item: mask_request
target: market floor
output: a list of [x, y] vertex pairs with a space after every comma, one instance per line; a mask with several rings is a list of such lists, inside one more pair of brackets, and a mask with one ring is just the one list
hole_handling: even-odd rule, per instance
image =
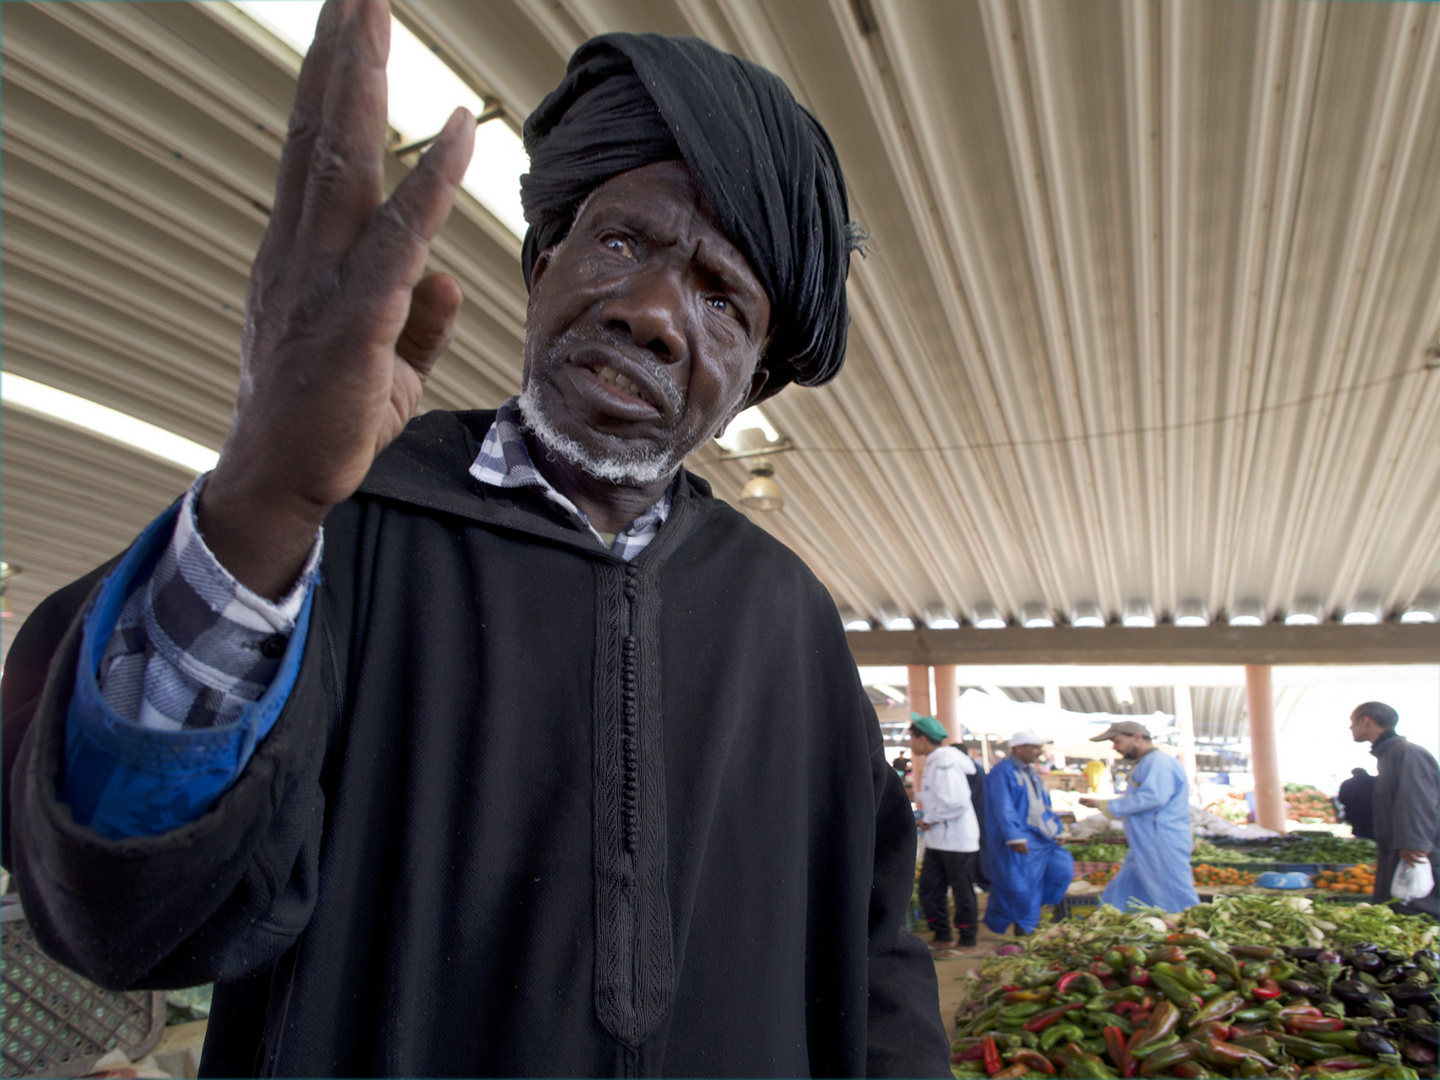
[[[969, 972], [979, 966], [984, 957], [1002, 938], [991, 931], [981, 922], [977, 928], [977, 943], [981, 950], [972, 956], [934, 957], [939, 991], [939, 1002], [941, 1015], [948, 1037], [954, 1038], [956, 1010], [963, 997], [961, 980]], [[984, 912], [989, 897], [983, 892], [977, 892], [978, 911]], [[930, 934], [922, 930], [920, 937], [928, 942]], [[1013, 935], [1008, 940], [1014, 940]]]

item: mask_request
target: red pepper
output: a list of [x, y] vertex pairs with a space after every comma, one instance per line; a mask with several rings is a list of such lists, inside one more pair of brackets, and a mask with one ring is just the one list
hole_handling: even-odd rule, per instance
[[1084, 1006], [1084, 1002], [1077, 1002], [1040, 1013], [1023, 1023], [1022, 1027], [1027, 1031], [1038, 1032], [1049, 1026], [1071, 1011], [1082, 1009]]
[[1282, 990], [1275, 980], [1267, 976], [1261, 979], [1252, 992], [1252, 997], [1263, 1000], [1275, 999], [1281, 996]]
[[1362, 1056], [1345, 1055], [1320, 1060], [1312, 1063], [1313, 1068], [1332, 1071], [1356, 1070], [1369, 1068], [1374, 1066], [1374, 1059]]
[[1344, 1026], [1344, 1022], [1341, 1018], [1324, 1016], [1317, 1017], [1307, 1016], [1296, 1016], [1285, 1019], [1284, 1024], [1291, 1033], [1326, 1032], [1341, 1030]]
[[1283, 1020], [1293, 1017], [1306, 1016], [1319, 1017], [1324, 1015], [1321, 1009], [1312, 1005], [1292, 1005], [1281, 1008], [1276, 1015]]
[[1130, 967], [1128, 974], [1129, 982], [1133, 985], [1148, 987], [1154, 985], [1149, 972], [1145, 967], [1135, 964]]
[[1140, 1004], [1142, 1008], [1148, 1011], [1154, 1008], [1157, 1000], [1156, 996], [1149, 994], [1145, 994], [1140, 1000]]
[[1213, 970], [1209, 968], [1201, 968], [1200, 973], [1201, 977], [1208, 983], [1213, 984], [1217, 982], [1218, 978], [1217, 973]]
[[1130, 1016], [1130, 1021], [1138, 1027], [1147, 1023], [1153, 1010], [1147, 1009], [1139, 1009]]
[[1107, 1051], [1113, 1064], [1123, 1072], [1130, 1059], [1125, 1034], [1121, 1028], [1114, 1026], [1106, 1026], [1102, 1032]]
[[1064, 995], [1075, 982], [1083, 978], [1086, 973], [1082, 971], [1072, 971], [1061, 976], [1055, 985], [1055, 993], [1059, 995]]
[[1123, 1000], [1118, 1002], [1112, 1007], [1112, 1011], [1118, 1015], [1123, 1016], [1132, 1013], [1137, 1013], [1141, 1011], [1141, 1007], [1139, 1003], [1133, 1001]]
[[1113, 977], [1106, 977], [1102, 979], [1102, 984], [1107, 991], [1119, 988], [1122, 985], [1119, 980]]
[[961, 1062], [975, 1060], [980, 1060], [984, 1054], [984, 1040], [980, 1040], [959, 1054], [952, 1056], [952, 1060], [956, 1062]]
[[1046, 1075], [1054, 1075], [1055, 1068], [1051, 1061], [1038, 1051], [1026, 1048], [1015, 1050], [1012, 1061], [1017, 1065], [1022, 1064], [1026, 1066], [1029, 1073], [1042, 1073]]
[[1095, 975], [1103, 979], [1114, 974], [1114, 970], [1109, 964], [1098, 960], [1091, 963], [1086, 969], [1090, 973]]
[[1001, 1069], [1001, 1054], [993, 1037], [986, 1037], [982, 1044], [982, 1053], [984, 1065], [987, 1073], [992, 1076]]

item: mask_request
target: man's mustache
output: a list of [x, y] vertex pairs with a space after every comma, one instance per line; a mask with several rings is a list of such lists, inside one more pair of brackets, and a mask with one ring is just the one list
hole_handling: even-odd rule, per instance
[[660, 404], [664, 405], [669, 415], [678, 417], [684, 410], [684, 397], [669, 370], [670, 366], [637, 349], [627, 335], [607, 328], [591, 329], [573, 327], [566, 330], [550, 343], [544, 352], [547, 370], [555, 370], [583, 345], [600, 344], [622, 357], [629, 364], [644, 372], [646, 389], [654, 391], [664, 399]]

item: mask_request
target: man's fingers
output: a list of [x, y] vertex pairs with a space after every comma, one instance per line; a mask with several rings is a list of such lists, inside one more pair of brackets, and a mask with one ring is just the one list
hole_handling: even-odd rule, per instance
[[380, 209], [373, 216], [365, 233], [346, 259], [345, 276], [351, 281], [367, 283], [364, 290], [378, 296], [396, 289], [412, 290], [422, 275], [430, 241], [439, 230], [449, 212], [473, 147], [473, 119], [467, 111], [458, 108], [443, 129], [440, 137]]
[[396, 353], [413, 367], [423, 380], [428, 374], [453, 337], [456, 319], [463, 300], [461, 289], [457, 281], [449, 274], [437, 273], [424, 277], [413, 290], [408, 318], [396, 345]]
[[363, 229], [383, 197], [383, 159], [388, 103], [386, 68], [389, 46], [390, 16], [388, 4], [362, 0], [350, 0], [340, 13], [323, 104], [322, 121], [309, 155], [303, 207], [296, 235], [296, 257], [307, 264], [323, 266], [338, 263]]
[[329, 80], [335, 40], [343, 13], [341, 0], [327, 0], [318, 19], [315, 36], [301, 66], [296, 93], [277, 175], [276, 194], [266, 239], [289, 246], [304, 204], [305, 188], [311, 152], [322, 123], [325, 94]]

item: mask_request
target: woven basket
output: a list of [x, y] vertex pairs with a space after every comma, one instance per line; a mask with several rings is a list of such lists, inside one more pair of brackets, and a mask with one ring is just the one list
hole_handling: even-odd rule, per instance
[[155, 991], [122, 992], [103, 989], [57, 962], [41, 951], [18, 903], [6, 901], [3, 926], [3, 991], [0, 996], [3, 1013], [3, 1059], [0, 1063], [0, 1077], [75, 1077], [87, 1074], [101, 1057], [119, 1047], [132, 1061], [149, 1052], [162, 1037], [165, 1021], [164, 993]]

